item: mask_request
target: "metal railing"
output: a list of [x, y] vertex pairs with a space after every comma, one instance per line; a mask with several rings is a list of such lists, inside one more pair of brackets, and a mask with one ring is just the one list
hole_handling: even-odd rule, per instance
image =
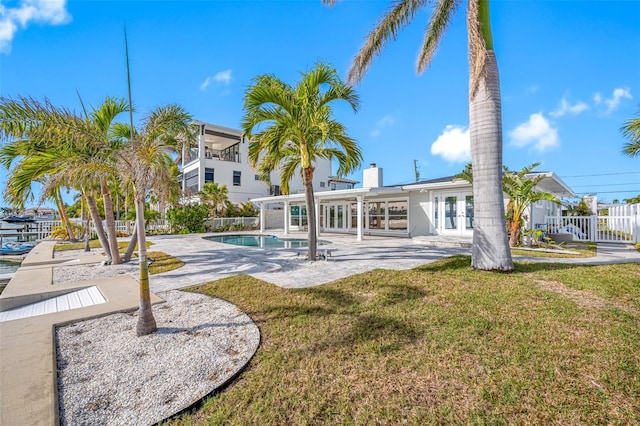
[[243, 229], [255, 227], [256, 229], [259, 225], [259, 217], [237, 217], [233, 218], [219, 218], [209, 219], [211, 225], [211, 229], [214, 231], [226, 228], [233, 230], [234, 228]]

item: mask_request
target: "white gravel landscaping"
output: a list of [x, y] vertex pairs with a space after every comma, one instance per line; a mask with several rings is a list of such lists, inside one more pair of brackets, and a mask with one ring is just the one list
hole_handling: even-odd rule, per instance
[[[59, 411], [61, 425], [150, 425], [162, 420], [192, 405], [225, 383], [246, 365], [257, 349], [260, 339], [259, 330], [249, 317], [232, 304], [221, 299], [200, 294], [174, 290], [158, 294], [166, 302], [152, 306], [159, 331], [147, 336], [137, 337], [135, 331], [137, 312], [113, 314], [56, 328]], [[95, 265], [54, 267], [54, 282], [75, 281], [121, 273], [133, 273], [129, 266], [106, 267]]]

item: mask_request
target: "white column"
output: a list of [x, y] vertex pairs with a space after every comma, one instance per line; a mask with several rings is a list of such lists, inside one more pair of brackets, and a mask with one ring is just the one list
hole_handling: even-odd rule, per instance
[[320, 204], [318, 199], [316, 199], [314, 204], [315, 208], [316, 224], [316, 235], [319, 236], [320, 236]]
[[363, 196], [359, 195], [361, 196], [357, 196], [357, 241], [362, 241], [363, 239]]
[[265, 217], [266, 219], [265, 204], [263, 203], [258, 203], [260, 210], [260, 232], [265, 232]]
[[287, 200], [285, 201], [284, 202], [284, 235], [288, 235], [290, 231], [290, 204], [288, 200]]
[[198, 179], [199, 177], [198, 191], [202, 190], [205, 182], [204, 181], [205, 157], [205, 141], [204, 130], [202, 130], [198, 138]]

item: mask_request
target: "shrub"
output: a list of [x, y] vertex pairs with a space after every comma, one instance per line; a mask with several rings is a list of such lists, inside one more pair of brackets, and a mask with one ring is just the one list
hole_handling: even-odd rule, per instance
[[190, 204], [188, 205], [175, 207], [168, 210], [166, 214], [166, 218], [170, 225], [173, 232], [180, 233], [192, 233], [205, 232], [204, 220], [208, 217], [209, 210], [208, 207], [200, 204]]

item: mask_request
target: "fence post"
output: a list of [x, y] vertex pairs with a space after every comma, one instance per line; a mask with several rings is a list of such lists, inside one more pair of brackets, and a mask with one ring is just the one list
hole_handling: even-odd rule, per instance
[[592, 215], [589, 220], [590, 224], [589, 229], [590, 236], [589, 234], [589, 240], [593, 242], [597, 242], [598, 238], [598, 216], [596, 215]]

